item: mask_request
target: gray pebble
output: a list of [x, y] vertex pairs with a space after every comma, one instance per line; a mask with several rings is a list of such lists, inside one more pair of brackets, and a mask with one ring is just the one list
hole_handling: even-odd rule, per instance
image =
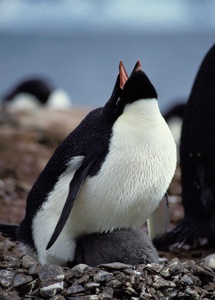
[[0, 260], [0, 268], [5, 268], [5, 267], [9, 268], [13, 267], [11, 268], [16, 268], [20, 267], [21, 261], [20, 259], [12, 256], [4, 256], [4, 260]]
[[[26, 263], [19, 265], [27, 268], [6, 267], [7, 263], [11, 266], [10, 260], [1, 260], [5, 262], [5, 268], [0, 270], [0, 299], [8, 300], [16, 300], [39, 299], [46, 298], [54, 300], [82, 300], [121, 299], [146, 300], [159, 299], [163, 300], [172, 299], [215, 299], [215, 271], [202, 261], [199, 263], [192, 261], [181, 262], [176, 259], [170, 262], [165, 265], [161, 265], [156, 263], [144, 264], [134, 266], [121, 263], [112, 263], [93, 268], [83, 264], [76, 266], [72, 269], [48, 265], [42, 266], [35, 262], [38, 268], [35, 268], [35, 264], [31, 265], [31, 261], [23, 257], [21, 262], [25, 261]], [[29, 277], [29, 271], [34, 269], [34, 275]], [[51, 277], [56, 280], [50, 280]], [[12, 259], [12, 262], [16, 261]]]
[[208, 255], [205, 259], [205, 263], [211, 268], [214, 270], [215, 270], [215, 253]]
[[134, 268], [133, 265], [121, 263], [122, 262], [115, 262], [111, 263], [108, 263], [99, 265], [99, 267], [102, 267], [110, 269], [121, 270], [129, 268], [133, 268], [132, 269]]
[[52, 281], [50, 280], [56, 281], [60, 281], [64, 280], [64, 276], [65, 277], [63, 269], [59, 266], [55, 265], [50, 265], [46, 264], [42, 266], [39, 271], [38, 274], [41, 281], [48, 281], [46, 280]]
[[80, 298], [79, 296], [77, 299], [78, 300], [94, 300], [98, 300], [98, 295], [91, 295], [87, 296], [82, 296], [81, 299]]
[[14, 291], [11, 292], [7, 290], [8, 291], [1, 291], [0, 289], [0, 299], [3, 300], [22, 300], [21, 297], [19, 297], [17, 293]]
[[185, 285], [190, 286], [192, 286], [194, 283], [191, 277], [185, 274], [182, 278], [181, 276], [180, 282]]
[[60, 282], [44, 282], [40, 288], [40, 295], [43, 297], [50, 297], [48, 298], [55, 296], [57, 292], [62, 291], [64, 288], [64, 282], [62, 281]]
[[101, 293], [98, 295], [98, 299], [101, 300], [107, 300], [105, 299], [109, 300], [107, 299], [112, 299], [112, 296], [106, 293]]
[[3, 269], [1, 269], [0, 272], [0, 283], [4, 288], [5, 286], [5, 288], [10, 286], [12, 283], [15, 276], [15, 273], [11, 271]]
[[106, 271], [100, 270], [102, 271], [100, 271], [96, 274], [94, 276], [94, 281], [97, 282], [101, 282], [106, 281], [106, 280], [111, 278], [113, 277], [113, 273], [110, 273]]
[[138, 296], [138, 294], [136, 290], [131, 287], [127, 287], [125, 290], [125, 293], [132, 296]]
[[83, 274], [87, 269], [89, 269], [88, 265], [84, 264], [79, 264], [75, 266], [71, 269], [73, 272], [77, 271]]
[[13, 286], [16, 287], [23, 286], [21, 285], [26, 284], [34, 280], [33, 279], [31, 276], [29, 276], [22, 274], [16, 274], [13, 282]]
[[81, 285], [77, 284], [73, 284], [72, 286], [67, 289], [67, 294], [68, 296], [71, 295], [79, 293], [85, 291], [85, 288]]
[[154, 288], [158, 289], [166, 287], [174, 287], [172, 288], [176, 287], [176, 284], [174, 282], [170, 281], [168, 281], [159, 276], [155, 275], [154, 277], [154, 281], [152, 285], [153, 285]]
[[32, 266], [36, 265], [37, 264], [39, 263], [32, 257], [28, 255], [24, 255], [22, 258], [22, 259], [21, 263], [23, 268], [28, 269]]
[[84, 287], [86, 288], [84, 289], [91, 290], [92, 290], [99, 287], [100, 285], [100, 283], [96, 282], [88, 281], [90, 282], [85, 283]]
[[165, 267], [165, 268], [161, 270], [160, 275], [165, 278], [171, 277], [170, 276], [170, 272], [169, 267]]
[[49, 299], [51, 300], [65, 300], [65, 298], [61, 295], [56, 295], [53, 297]]
[[83, 276], [77, 280], [77, 283], [80, 284], [84, 284], [88, 282], [90, 277], [89, 275], [85, 275]]
[[38, 274], [40, 269], [41, 269], [41, 265], [39, 264], [35, 264], [31, 266], [30, 267], [28, 271], [29, 275], [37, 275]]
[[157, 263], [150, 263], [152, 264], [147, 264], [146, 267], [146, 269], [149, 269], [157, 273], [160, 273], [163, 268], [163, 265], [161, 265]]
[[106, 284], [106, 286], [113, 288], [118, 288], [122, 287], [123, 283], [116, 279], [112, 279], [114, 280], [109, 280]]

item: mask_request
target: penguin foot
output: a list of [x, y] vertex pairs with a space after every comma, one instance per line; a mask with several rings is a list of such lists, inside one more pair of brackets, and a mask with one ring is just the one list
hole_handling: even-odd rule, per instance
[[205, 221], [204, 222], [189, 220], [185, 219], [177, 225], [173, 230], [163, 235], [158, 236], [153, 239], [153, 243], [157, 250], [162, 250], [166, 251], [171, 250], [177, 248], [186, 250], [200, 248], [207, 246], [214, 248], [215, 246], [215, 223], [211, 224], [211, 222]]

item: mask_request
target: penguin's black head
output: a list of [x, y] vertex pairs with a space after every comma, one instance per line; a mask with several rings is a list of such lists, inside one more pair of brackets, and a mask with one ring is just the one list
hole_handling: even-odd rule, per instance
[[138, 61], [135, 66], [129, 78], [128, 79], [125, 84], [122, 92], [120, 102], [121, 100], [123, 107], [127, 104], [129, 104], [141, 99], [151, 99], [156, 98], [157, 100], [157, 95], [156, 91], [154, 87], [145, 73], [142, 71], [141, 66], [139, 61]]
[[110, 99], [106, 104], [103, 110], [103, 113], [108, 115], [108, 116], [116, 119], [121, 115], [126, 105], [142, 99], [157, 99], [157, 93], [154, 87], [145, 73], [142, 71], [141, 66], [139, 60], [135, 66], [129, 78], [128, 77], [124, 67], [120, 70], [120, 74], [118, 75], [116, 83], [112, 94]]

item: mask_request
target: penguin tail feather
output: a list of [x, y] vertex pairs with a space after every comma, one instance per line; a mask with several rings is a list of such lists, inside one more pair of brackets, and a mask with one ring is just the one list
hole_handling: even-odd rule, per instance
[[189, 220], [184, 220], [179, 223], [173, 230], [162, 235], [157, 236], [153, 239], [153, 243], [157, 250], [161, 250], [166, 251], [170, 250], [173, 248], [199, 248], [204, 247], [210, 245], [214, 247], [215, 243], [215, 230], [214, 226], [211, 226], [210, 222], [196, 222]]
[[18, 225], [8, 224], [4, 224], [0, 223], [0, 231], [4, 237], [8, 237], [9, 239], [13, 241], [17, 241], [17, 233]]

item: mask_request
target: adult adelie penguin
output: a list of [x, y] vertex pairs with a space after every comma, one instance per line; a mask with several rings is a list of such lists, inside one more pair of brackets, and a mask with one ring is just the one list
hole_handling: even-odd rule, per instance
[[176, 244], [175, 246], [195, 247], [208, 243], [215, 246], [215, 149], [215, 136], [214, 132], [215, 128], [215, 44], [209, 51], [205, 57], [200, 67], [194, 82], [188, 102], [185, 111], [182, 129], [180, 153], [182, 189], [182, 199], [184, 210], [184, 218], [173, 231], [168, 233], [159, 239], [154, 240], [156, 247], [161, 248]]
[[80, 124], [58, 147], [30, 192], [27, 200], [26, 215], [17, 232], [18, 239], [27, 249], [37, 254], [41, 263], [51, 263], [65, 265], [74, 259], [77, 238], [92, 233], [100, 233], [128, 227], [140, 228], [158, 205], [169, 185], [174, 174], [176, 165], [176, 147], [170, 131], [159, 110], [156, 90], [142, 69], [138, 61], [132, 73], [128, 79], [122, 63], [120, 63], [120, 71], [111, 97], [104, 107], [91, 111]]
[[38, 77], [28, 78], [23, 80], [19, 82], [10, 90], [2, 96], [2, 105], [3, 109], [10, 110], [8, 111], [25, 110], [29, 111], [41, 107], [46, 107], [59, 109], [71, 107], [72, 103], [67, 93], [63, 89], [54, 88], [52, 84], [46, 79]]

